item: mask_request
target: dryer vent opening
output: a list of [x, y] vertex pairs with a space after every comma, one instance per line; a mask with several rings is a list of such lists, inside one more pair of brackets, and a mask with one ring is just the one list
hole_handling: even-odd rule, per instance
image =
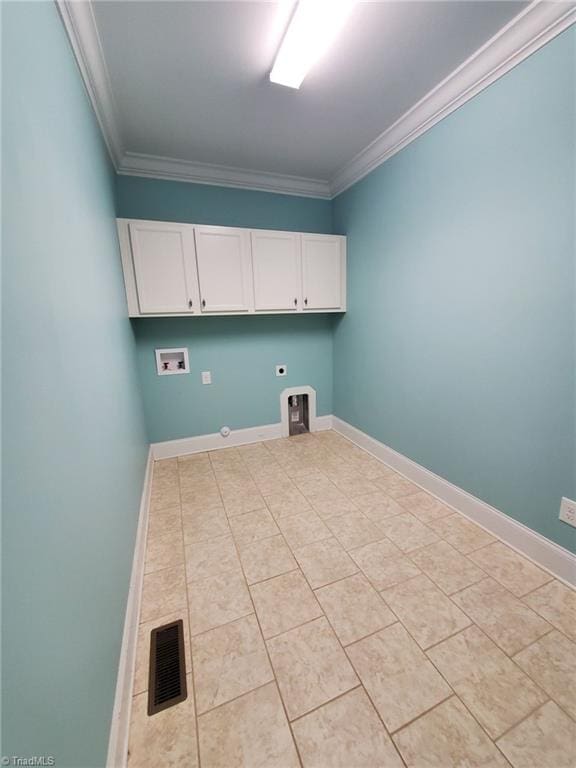
[[292, 395], [288, 397], [288, 413], [289, 435], [292, 436], [309, 432], [309, 409], [308, 394], [301, 394], [299, 395]]

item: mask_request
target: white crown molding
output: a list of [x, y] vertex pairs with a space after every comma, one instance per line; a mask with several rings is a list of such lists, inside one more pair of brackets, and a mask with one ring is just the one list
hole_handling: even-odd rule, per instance
[[535, 0], [447, 77], [436, 86], [400, 118], [335, 174], [330, 183], [333, 198], [354, 184], [502, 76], [576, 21], [576, 5], [572, 2], [549, 2], [545, 0]]
[[279, 174], [263, 171], [257, 171], [221, 165], [197, 162], [130, 152], [125, 152], [118, 168], [118, 174], [137, 176], [254, 190], [292, 195], [331, 199], [330, 187], [327, 181], [295, 176]]
[[338, 171], [330, 181], [273, 173], [130, 152], [124, 149], [118, 127], [117, 112], [91, 3], [87, 0], [55, 0], [61, 16], [115, 168], [120, 174], [328, 199], [333, 198], [354, 184], [544, 45], [576, 21], [576, 3], [544, 0], [535, 0], [492, 38], [377, 138]]
[[123, 150], [108, 70], [105, 61], [91, 2], [84, 0], [77, 2], [70, 0], [55, 0], [89, 97], [101, 129], [102, 134], [115, 169], [118, 169]]

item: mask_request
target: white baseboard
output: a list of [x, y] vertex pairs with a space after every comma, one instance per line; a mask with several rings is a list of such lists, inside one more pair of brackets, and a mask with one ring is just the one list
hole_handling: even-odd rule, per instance
[[332, 428], [446, 504], [470, 519], [523, 555], [561, 580], [576, 587], [576, 556], [567, 550], [469, 493], [423, 467], [405, 456], [337, 417], [332, 416]]
[[[221, 433], [216, 433], [150, 444], [154, 460], [170, 458], [200, 452], [209, 451], [274, 439], [282, 437], [282, 423], [278, 423], [234, 430], [226, 437], [222, 437]], [[320, 431], [330, 429], [332, 425], [332, 415], [316, 417], [311, 431]]]
[[[461, 513], [564, 582], [576, 587], [576, 556], [560, 546], [382, 443], [337, 417], [328, 415], [315, 418], [315, 431], [333, 429], [413, 482], [452, 508]], [[123, 635], [106, 768], [126, 768], [137, 640], [150, 498], [154, 460], [162, 459], [282, 437], [282, 423], [232, 431], [228, 438], [223, 438], [219, 433], [151, 444], [145, 474]]]
[[316, 427], [314, 431], [322, 431], [329, 430], [333, 428], [333, 415], [327, 415], [323, 416], [316, 416]]
[[145, 555], [154, 458], [151, 448], [149, 450], [139, 511], [139, 517], [134, 551], [120, 657], [107, 757], [107, 768], [125, 768], [127, 763], [129, 729], [136, 656], [136, 651]]

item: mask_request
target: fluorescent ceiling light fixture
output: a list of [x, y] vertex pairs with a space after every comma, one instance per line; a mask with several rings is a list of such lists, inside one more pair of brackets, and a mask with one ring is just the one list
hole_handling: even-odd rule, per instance
[[297, 5], [278, 51], [270, 77], [271, 82], [293, 88], [298, 88], [313, 65], [325, 52], [334, 40], [346, 21], [356, 0], [300, 0]]

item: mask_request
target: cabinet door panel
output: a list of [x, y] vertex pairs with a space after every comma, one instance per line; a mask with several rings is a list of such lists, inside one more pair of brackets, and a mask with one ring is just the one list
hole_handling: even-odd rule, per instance
[[315, 235], [302, 235], [302, 261], [304, 310], [338, 309], [342, 308], [343, 272], [344, 268], [341, 241], [340, 237]]
[[140, 312], [144, 314], [192, 313], [199, 310], [199, 298], [194, 257], [194, 242], [191, 228], [184, 225], [174, 225], [152, 222], [131, 222], [129, 226], [134, 269]]
[[202, 312], [246, 312], [253, 308], [253, 297], [250, 250], [249, 231], [222, 227], [195, 227], [196, 252], [202, 307]]
[[260, 310], [296, 311], [301, 308], [299, 235], [285, 232], [260, 232], [253, 231], [251, 235], [252, 243], [252, 256], [254, 276], [254, 287], [255, 309]]

